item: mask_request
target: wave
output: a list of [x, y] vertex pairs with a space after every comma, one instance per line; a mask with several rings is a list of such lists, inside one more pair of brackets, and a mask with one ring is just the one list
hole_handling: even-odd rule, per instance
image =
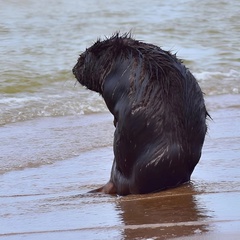
[[67, 116], [72, 115], [79, 115], [95, 113], [106, 112], [107, 110], [105, 104], [101, 98], [95, 94], [91, 95], [89, 91], [89, 94], [83, 94], [77, 95], [66, 93], [62, 95], [56, 94], [47, 95], [43, 94], [36, 96], [29, 96], [7, 97], [0, 99], [0, 125], [33, 119], [39, 117]]
[[[63, 77], [59, 79], [52, 80], [44, 79], [45, 83], [39, 88], [33, 88], [32, 91], [19, 92], [14, 94], [4, 93], [0, 94], [0, 125], [42, 117], [44, 117], [78, 115], [85, 115], [93, 113], [108, 112], [107, 108], [102, 98], [99, 94], [87, 90], [74, 81], [70, 80], [66, 81]], [[207, 71], [194, 73], [194, 74], [206, 96], [226, 94], [240, 94], [240, 75], [238, 71], [234, 70], [230, 70], [229, 72], [213, 72]]]
[[206, 72], [196, 73], [194, 74], [202, 88], [203, 92], [207, 95], [211, 95], [232, 94], [239, 94], [240, 92], [240, 72], [232, 69], [228, 72]]

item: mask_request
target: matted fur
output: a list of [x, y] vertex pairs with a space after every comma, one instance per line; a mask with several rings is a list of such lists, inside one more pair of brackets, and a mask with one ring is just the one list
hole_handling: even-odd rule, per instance
[[101, 94], [114, 118], [114, 123], [116, 127], [114, 138], [114, 160], [109, 183], [98, 191], [123, 195], [133, 193], [148, 193], [179, 185], [190, 180], [190, 176], [201, 156], [201, 151], [207, 129], [206, 122], [207, 112], [205, 106], [202, 92], [195, 78], [176, 56], [152, 44], [143, 43], [132, 38], [130, 34], [121, 35], [118, 33], [101, 41], [100, 39], [83, 53], [80, 56], [73, 70], [74, 75], [82, 85]]

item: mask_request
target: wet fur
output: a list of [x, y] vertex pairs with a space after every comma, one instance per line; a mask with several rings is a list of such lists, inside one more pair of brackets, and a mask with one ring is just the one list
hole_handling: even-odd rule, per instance
[[195, 78], [176, 56], [154, 45], [135, 40], [128, 34], [122, 35], [116, 34], [110, 38], [97, 42], [81, 54], [73, 70], [74, 75], [81, 84], [91, 90], [100, 93], [105, 101], [108, 108], [114, 117], [115, 132], [114, 137], [114, 159], [109, 183], [97, 190], [107, 193], [116, 193], [120, 195], [146, 193], [153, 192], [172, 187], [189, 181], [192, 173], [201, 156], [201, 152], [207, 128], [206, 123], [207, 112], [205, 106], [202, 92]]

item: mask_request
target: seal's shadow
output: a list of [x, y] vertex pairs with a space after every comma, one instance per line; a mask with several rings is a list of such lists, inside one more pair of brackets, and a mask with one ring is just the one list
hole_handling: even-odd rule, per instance
[[207, 213], [207, 209], [203, 207], [198, 201], [196, 197], [198, 193], [191, 184], [187, 184], [181, 187], [160, 192], [155, 194], [139, 195], [131, 195], [120, 199], [117, 205], [118, 211], [121, 212], [120, 216], [125, 226], [122, 233], [123, 239], [145, 239], [149, 238], [156, 239], [161, 238], [159, 239], [187, 236], [208, 231], [208, 226], [205, 220], [208, 218]]

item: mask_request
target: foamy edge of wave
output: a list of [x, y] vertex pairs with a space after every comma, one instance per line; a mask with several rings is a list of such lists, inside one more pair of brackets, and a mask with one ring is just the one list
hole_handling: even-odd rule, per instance
[[21, 97], [17, 98], [17, 97], [2, 98], [0, 101], [0, 125], [22, 121], [30, 120], [35, 118], [42, 117], [68, 116], [75, 115], [79, 115], [90, 114], [95, 113], [108, 112], [107, 108], [103, 100], [95, 96], [85, 97], [86, 98], [76, 96], [72, 94], [69, 96], [63, 96], [55, 94], [47, 98], [43, 95], [44, 96], [37, 96]]
[[[203, 92], [207, 95], [212, 95], [233, 94], [239, 94], [240, 92], [240, 72], [230, 68], [229, 72], [216, 72], [218, 71], [212, 72], [206, 72], [195, 73], [194, 75], [202, 88]], [[216, 79], [219, 83], [220, 84], [216, 84]]]
[[[79, 115], [90, 114], [94, 113], [109, 112], [102, 97], [97, 94], [83, 88], [71, 89], [67, 88], [63, 90], [62, 85], [59, 89], [57, 85], [53, 86], [57, 88], [48, 88], [47, 91], [39, 91], [31, 94], [27, 93], [18, 95], [3, 95], [0, 99], [0, 125], [29, 120], [40, 117], [47, 117]], [[212, 72], [208, 71], [193, 73], [206, 96], [229, 94], [240, 94], [240, 72], [233, 69], [231, 69], [227, 72], [222, 72], [218, 71]]]

